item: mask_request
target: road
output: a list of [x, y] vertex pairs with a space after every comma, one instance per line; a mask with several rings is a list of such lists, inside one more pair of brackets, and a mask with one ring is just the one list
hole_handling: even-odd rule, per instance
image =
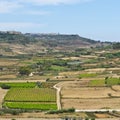
[[14, 82], [16, 83], [23, 82], [35, 82], [40, 81], [41, 82], [45, 82], [45, 80], [0, 80], [0, 83], [6, 83], [11, 82], [9, 83], [13, 82], [12, 83]]
[[116, 111], [116, 112], [120, 112], [120, 109], [82, 109], [80, 110], [76, 109], [75, 112], [109, 112], [107, 111], [111, 112]]
[[[16, 120], [64, 120], [66, 119], [56, 118], [52, 119], [42, 118], [14, 118]], [[94, 120], [120, 120], [120, 118], [97, 118]], [[0, 120], [12, 120], [13, 118], [0, 118]], [[78, 120], [80, 119], [75, 119]], [[84, 118], [83, 120], [85, 120]]]
[[52, 86], [57, 90], [56, 96], [57, 94], [57, 106], [59, 111], [61, 108], [61, 104], [60, 100], [61, 102], [60, 98], [60, 94], [61, 88], [57, 87], [57, 85]]

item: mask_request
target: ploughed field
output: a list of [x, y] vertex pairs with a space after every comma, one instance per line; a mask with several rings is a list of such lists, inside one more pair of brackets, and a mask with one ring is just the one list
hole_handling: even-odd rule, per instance
[[46, 88], [11, 88], [7, 93], [4, 99], [4, 101], [3, 106], [7, 108], [20, 109], [24, 109], [41, 110], [55, 110], [57, 109], [56, 100], [56, 91], [54, 89]]
[[62, 108], [66, 108], [73, 107], [77, 109], [101, 109], [105, 108], [114, 109], [119, 109], [120, 107], [120, 91], [118, 90], [119, 86], [115, 87], [111, 88], [112, 87], [87, 87], [71, 88], [67, 87], [67, 88], [64, 87], [61, 91], [61, 95], [62, 101], [61, 99], [62, 107]]

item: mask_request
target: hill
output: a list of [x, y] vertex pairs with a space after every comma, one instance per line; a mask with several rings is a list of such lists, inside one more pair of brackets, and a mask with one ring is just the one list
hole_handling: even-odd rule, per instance
[[60, 51], [70, 51], [74, 50], [78, 48], [94, 47], [99, 45], [100, 47], [103, 43], [86, 38], [82, 37], [81, 37], [78, 35], [70, 34], [72, 35], [62, 34], [43, 34], [35, 33], [37, 34], [27, 33], [23, 34], [20, 32], [13, 31], [9, 31], [5, 32], [1, 31], [0, 34], [0, 52], [1, 56], [3, 54], [7, 55], [7, 54], [11, 55], [22, 54], [29, 54], [45, 52], [49, 50]]

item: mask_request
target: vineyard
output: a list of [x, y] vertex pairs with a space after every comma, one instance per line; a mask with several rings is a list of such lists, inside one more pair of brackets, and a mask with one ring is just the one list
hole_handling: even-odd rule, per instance
[[15, 109], [13, 108], [20, 109], [31, 109], [34, 110], [32, 109], [39, 110], [53, 110], [57, 109], [57, 107], [55, 103], [42, 103], [38, 102], [40, 103], [32, 102], [5, 102], [3, 106], [7, 106], [8, 108]]
[[37, 82], [21, 82], [13, 83], [15, 82], [11, 83], [13, 82], [9, 83], [10, 82], [6, 83], [8, 82], [4, 83], [1, 82], [0, 85], [1, 88], [3, 85], [10, 86], [10, 88], [33, 88], [37, 87], [44, 88], [49, 88], [53, 87], [56, 83], [50, 82], [41, 82], [43, 83]]
[[36, 84], [35, 82], [26, 82], [22, 83], [0, 83], [0, 87], [4, 85], [10, 86], [12, 88], [33, 88], [37, 85]]
[[33, 109], [44, 110], [48, 110], [53, 109], [51, 110], [57, 109], [56, 100], [56, 91], [54, 89], [46, 88], [11, 88], [6, 95], [4, 99], [4, 100], [3, 106], [5, 107], [12, 108], [29, 109]]

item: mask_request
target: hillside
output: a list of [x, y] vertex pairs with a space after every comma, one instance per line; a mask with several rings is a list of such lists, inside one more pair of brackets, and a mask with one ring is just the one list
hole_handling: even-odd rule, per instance
[[23, 34], [19, 32], [12, 31], [2, 32], [1, 30], [0, 35], [0, 52], [1, 56], [3, 54], [7, 55], [7, 54], [11, 55], [22, 54], [27, 54], [38, 53], [45, 52], [49, 50], [60, 51], [69, 51], [74, 50], [78, 48], [94, 47], [99, 45], [100, 47], [102, 43], [86, 38], [78, 36], [80, 35], [76, 35], [58, 34], [35, 34], [29, 33]]

